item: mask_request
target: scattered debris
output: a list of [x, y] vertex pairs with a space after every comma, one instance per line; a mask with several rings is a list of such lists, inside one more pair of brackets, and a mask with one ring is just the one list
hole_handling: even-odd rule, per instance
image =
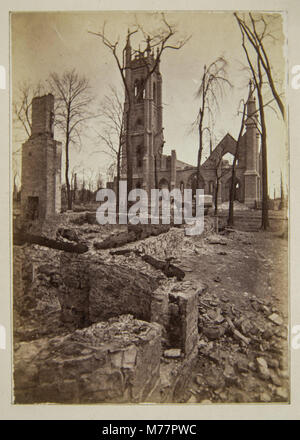
[[234, 337], [243, 342], [247, 345], [250, 343], [250, 339], [241, 334], [235, 327], [232, 322], [230, 318], [228, 317], [226, 317], [226, 319], [229, 325], [229, 327]]
[[278, 314], [274, 313], [272, 315], [268, 316], [268, 319], [276, 324], [280, 326], [283, 324], [283, 320]]
[[181, 349], [177, 349], [173, 348], [174, 349], [169, 349], [164, 351], [164, 357], [169, 358], [180, 358], [181, 356]]

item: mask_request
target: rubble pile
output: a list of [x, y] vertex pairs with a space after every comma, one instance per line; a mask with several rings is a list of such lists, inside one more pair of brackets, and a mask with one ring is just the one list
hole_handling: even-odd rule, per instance
[[[108, 322], [112, 323], [129, 313], [136, 319], [161, 324], [160, 348], [159, 385], [154, 394], [151, 401], [200, 403], [225, 402], [287, 402], [289, 398], [287, 303], [287, 242], [274, 234], [250, 233], [225, 229], [219, 235], [214, 232], [214, 219], [206, 216], [204, 233], [200, 236], [186, 236], [183, 228], [171, 227], [167, 232], [134, 241], [113, 249], [96, 249], [94, 243], [127, 230], [125, 226], [106, 227], [86, 222], [76, 224], [68, 219], [56, 226], [55, 240], [85, 244], [89, 250], [81, 255], [67, 253], [37, 245], [15, 246], [14, 253], [14, 309], [14, 335], [16, 345], [29, 344], [35, 354], [41, 343], [45, 347], [57, 338], [67, 338], [83, 326], [83, 332]], [[142, 259], [143, 254], [164, 261], [171, 261], [185, 272], [184, 282], [169, 277]], [[125, 401], [128, 397], [121, 385], [121, 395], [100, 393], [97, 399]], [[16, 358], [26, 360], [25, 352], [21, 350]], [[84, 394], [78, 391], [75, 399], [82, 399]], [[55, 389], [63, 389], [64, 385], [60, 382]], [[78, 390], [77, 384], [65, 383]], [[86, 401], [94, 401], [90, 394]], [[79, 347], [76, 356], [81, 357]], [[145, 394], [136, 400], [146, 398]]]
[[191, 393], [200, 401], [209, 399], [213, 402], [229, 401], [234, 402], [248, 402], [286, 401], [288, 397], [288, 360], [283, 354], [286, 350], [288, 330], [280, 313], [271, 304], [269, 300], [262, 300], [253, 295], [249, 295], [245, 291], [239, 308], [233, 305], [226, 296], [219, 298], [206, 291], [199, 299], [199, 358]]

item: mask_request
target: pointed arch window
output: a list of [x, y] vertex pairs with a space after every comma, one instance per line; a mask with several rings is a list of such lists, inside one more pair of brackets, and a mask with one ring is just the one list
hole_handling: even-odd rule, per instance
[[145, 95], [144, 80], [142, 79], [136, 79], [134, 83], [134, 95], [135, 99], [137, 102], [141, 102], [145, 99]]
[[137, 166], [138, 168], [142, 168], [143, 162], [143, 155], [142, 146], [140, 145], [138, 146], [137, 147], [136, 152], [136, 156]]
[[139, 81], [137, 80], [135, 80], [134, 87], [134, 96], [136, 99], [138, 95], [139, 85]]
[[143, 126], [143, 121], [142, 117], [138, 117], [135, 124], [135, 128], [137, 129], [141, 129]]
[[154, 104], [157, 104], [157, 93], [156, 88], [156, 84], [154, 81], [153, 86], [153, 100]]

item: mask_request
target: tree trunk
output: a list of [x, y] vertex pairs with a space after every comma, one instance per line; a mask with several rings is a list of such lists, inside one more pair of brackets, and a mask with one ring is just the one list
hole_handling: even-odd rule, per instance
[[266, 130], [263, 107], [262, 106], [261, 118], [262, 132], [261, 136], [262, 162], [262, 220], [261, 227], [263, 230], [267, 230], [269, 226], [268, 205], [268, 181], [267, 158], [267, 151], [266, 134]]
[[76, 197], [77, 183], [77, 175], [75, 172], [74, 179], [74, 186], [73, 199], [73, 203], [77, 202], [76, 201]]
[[65, 157], [66, 161], [65, 168], [65, 178], [66, 182], [67, 198], [67, 202], [68, 210], [72, 210], [72, 194], [69, 179], [69, 145], [70, 141], [69, 134], [69, 113], [67, 117], [66, 132], [65, 151]]
[[71, 210], [72, 208], [72, 196], [69, 179], [69, 174], [68, 176], [69, 170], [69, 142], [67, 139], [65, 147], [66, 149], [66, 159], [65, 176], [66, 184], [67, 196], [67, 200], [68, 210]]
[[233, 226], [234, 224], [234, 208], [235, 188], [235, 172], [236, 156], [235, 156], [232, 167], [232, 173], [230, 190], [229, 199], [229, 204], [228, 223], [227, 221], [228, 226]]
[[266, 231], [269, 227], [268, 206], [268, 180], [267, 157], [267, 142], [266, 127], [264, 109], [263, 99], [262, 95], [261, 86], [257, 88], [257, 92], [259, 104], [259, 108], [261, 127], [261, 141], [262, 163], [262, 219], [261, 228]]
[[130, 97], [128, 97], [128, 107], [126, 117], [126, 144], [127, 172], [127, 189], [128, 193], [132, 190], [133, 186], [133, 170], [131, 145], [130, 132], [131, 107]]
[[[116, 195], [116, 211], [118, 215], [119, 213], [119, 192], [120, 174], [120, 169], [121, 163], [120, 165], [121, 159], [121, 143], [119, 144], [119, 148], [117, 156], [117, 178]], [[121, 142], [122, 141], [120, 139], [119, 142]]]
[[202, 127], [202, 116], [201, 114], [198, 128], [199, 134], [199, 145], [197, 163], [197, 186], [198, 190], [200, 188], [201, 176], [201, 164], [203, 145], [203, 141], [202, 136], [203, 138]]
[[219, 185], [219, 181], [218, 176], [216, 180], [215, 197], [215, 206], [214, 215], [217, 216], [218, 214], [218, 201]]
[[247, 104], [250, 97], [250, 93], [248, 99], [244, 104], [242, 118], [241, 125], [237, 142], [232, 167], [232, 172], [231, 183], [229, 201], [229, 209], [227, 225], [229, 226], [233, 226], [234, 224], [234, 202], [236, 189], [235, 176], [235, 170], [237, 159], [238, 157], [240, 144], [245, 124], [245, 119]]

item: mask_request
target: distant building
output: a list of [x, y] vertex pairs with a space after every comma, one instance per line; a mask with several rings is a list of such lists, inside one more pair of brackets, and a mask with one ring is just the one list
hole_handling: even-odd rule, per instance
[[[155, 187], [172, 189], [177, 188], [183, 190], [187, 188], [196, 189], [196, 177], [197, 167], [178, 160], [176, 156], [176, 151], [172, 150], [171, 155], [163, 155], [164, 139], [162, 121], [162, 78], [159, 68], [159, 62], [145, 84], [147, 73], [153, 69], [156, 59], [149, 43], [144, 55], [139, 53], [133, 57], [129, 38], [125, 49], [126, 65], [126, 80], [130, 90], [132, 107], [132, 117], [130, 121], [130, 137], [131, 153], [133, 164], [133, 187], [142, 188], [148, 191]], [[250, 207], [255, 207], [261, 198], [260, 175], [259, 133], [256, 124], [256, 116], [246, 119], [246, 130], [241, 142], [236, 169], [236, 187], [235, 198]], [[216, 164], [220, 162], [220, 153], [222, 157], [229, 153], [234, 155], [236, 147], [236, 140], [228, 133], [212, 152], [208, 159], [201, 166], [201, 188], [208, 194], [214, 195], [216, 180]], [[222, 172], [222, 177], [219, 182], [219, 202], [229, 201], [229, 194], [231, 178], [231, 165], [224, 159], [220, 165]], [[126, 179], [126, 148], [124, 148], [123, 155], [121, 179]], [[249, 116], [255, 114], [255, 98], [249, 101], [247, 112]], [[116, 186], [116, 178], [114, 182], [107, 185], [111, 188]], [[125, 111], [129, 106], [125, 99]]]
[[21, 189], [21, 217], [25, 220], [45, 219], [47, 217], [52, 216], [61, 211], [61, 143], [54, 140], [54, 98], [52, 94], [43, 96], [32, 99], [32, 125], [31, 134], [28, 140], [22, 145], [22, 166]]

